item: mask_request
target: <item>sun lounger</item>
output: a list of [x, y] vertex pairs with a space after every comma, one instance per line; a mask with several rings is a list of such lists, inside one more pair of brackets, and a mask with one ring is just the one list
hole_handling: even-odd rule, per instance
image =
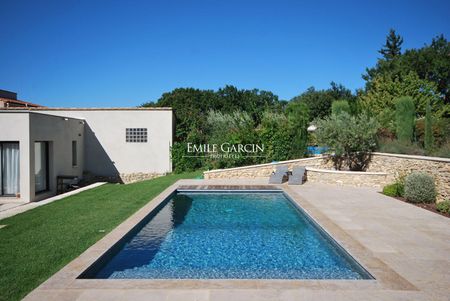
[[277, 166], [275, 172], [271, 174], [269, 181], [269, 184], [282, 184], [285, 179], [287, 176], [288, 171], [288, 167], [286, 166]]
[[303, 181], [306, 171], [305, 167], [301, 166], [297, 166], [293, 168], [292, 174], [289, 175], [288, 185], [299, 185], [303, 184]]

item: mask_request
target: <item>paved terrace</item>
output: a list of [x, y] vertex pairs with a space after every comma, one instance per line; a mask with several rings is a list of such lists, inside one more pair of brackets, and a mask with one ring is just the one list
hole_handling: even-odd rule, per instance
[[177, 187], [181, 185], [231, 185], [235, 184], [250, 185], [266, 184], [268, 179], [254, 180], [183, 180], [176, 183], [51, 278], [27, 296], [24, 300], [97, 300], [184, 300], [244, 301], [257, 300], [373, 300], [450, 300], [450, 219], [382, 195], [373, 189], [345, 187], [309, 183], [299, 186], [279, 185], [374, 276], [377, 280], [87, 280], [75, 279], [79, 274], [159, 203]]

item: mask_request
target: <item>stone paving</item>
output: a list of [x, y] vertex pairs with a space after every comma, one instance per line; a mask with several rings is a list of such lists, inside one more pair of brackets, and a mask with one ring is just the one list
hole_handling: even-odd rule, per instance
[[450, 300], [450, 219], [400, 201], [382, 195], [373, 189], [348, 187], [309, 183], [299, 186], [278, 185], [307, 212], [376, 278], [375, 280], [132, 280], [76, 279], [80, 274], [174, 190], [181, 185], [199, 185], [206, 187], [213, 185], [262, 185], [267, 183], [267, 178], [247, 180], [182, 180], [170, 187], [148, 204], [27, 296], [24, 300], [136, 300], [234, 300], [399, 300]]

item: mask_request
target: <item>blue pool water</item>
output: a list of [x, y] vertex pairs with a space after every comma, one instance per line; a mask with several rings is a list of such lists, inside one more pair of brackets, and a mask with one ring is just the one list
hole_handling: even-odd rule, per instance
[[178, 192], [169, 199], [149, 221], [123, 242], [109, 257], [98, 262], [86, 278], [159, 279], [181, 278], [200, 279], [371, 279], [371, 276], [335, 243], [281, 192], [227, 192], [223, 193], [201, 192]]

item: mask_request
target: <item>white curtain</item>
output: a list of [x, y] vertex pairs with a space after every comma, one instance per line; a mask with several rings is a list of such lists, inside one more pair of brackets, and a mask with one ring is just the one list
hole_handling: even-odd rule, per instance
[[14, 195], [20, 192], [19, 187], [19, 143], [2, 143], [2, 169], [3, 167], [2, 178], [3, 194], [8, 195]]
[[47, 188], [47, 156], [46, 143], [44, 142], [35, 142], [35, 191], [38, 192], [45, 191]]

